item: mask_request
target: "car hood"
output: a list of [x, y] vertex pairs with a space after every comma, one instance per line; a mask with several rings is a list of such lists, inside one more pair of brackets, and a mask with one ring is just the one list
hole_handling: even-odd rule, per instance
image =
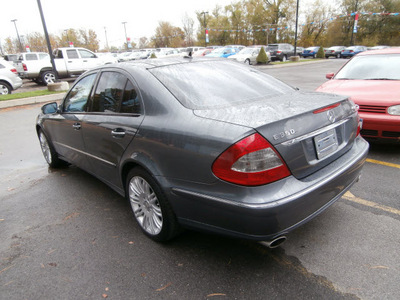
[[[194, 114], [201, 117], [253, 128], [261, 132], [267, 137], [271, 137], [273, 133], [289, 129], [295, 129], [296, 133], [291, 138], [306, 134], [316, 129], [330, 124], [325, 114], [318, 114], [324, 116], [317, 116], [313, 111], [347, 99], [347, 97], [336, 95], [313, 92], [302, 92], [296, 91], [288, 94], [271, 98], [261, 99], [257, 101], [250, 101], [243, 104], [234, 106], [201, 110], [195, 110]], [[338, 120], [347, 116], [350, 110], [343, 109], [336, 116]], [[346, 105], [351, 106], [348, 102]]]
[[334, 79], [325, 83], [318, 88], [317, 91], [321, 92], [338, 94], [348, 96], [356, 103], [360, 105], [377, 105], [388, 106], [400, 103], [400, 80], [334, 80]]

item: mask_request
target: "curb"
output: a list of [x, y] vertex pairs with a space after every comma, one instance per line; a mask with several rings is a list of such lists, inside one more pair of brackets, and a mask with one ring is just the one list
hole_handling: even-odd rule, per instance
[[272, 64], [262, 65], [254, 65], [254, 67], [262, 69], [281, 68], [288, 67], [292, 67], [302, 65], [314, 64], [319, 63], [325, 62], [328, 60], [326, 59], [324, 60], [322, 59], [314, 61], [297, 62], [295, 63], [289, 63], [273, 65], [273, 62]]
[[41, 103], [57, 101], [62, 100], [65, 94], [66, 93], [58, 93], [60, 94], [56, 94], [41, 96], [26, 98], [3, 101], [0, 101], [0, 109], [19, 106]]

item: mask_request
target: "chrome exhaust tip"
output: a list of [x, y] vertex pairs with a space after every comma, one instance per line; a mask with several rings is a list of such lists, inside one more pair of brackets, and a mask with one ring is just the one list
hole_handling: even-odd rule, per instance
[[266, 246], [271, 249], [276, 248], [283, 244], [287, 239], [287, 237], [283, 235], [278, 237], [277, 237], [269, 241], [261, 241], [260, 243], [265, 246]]

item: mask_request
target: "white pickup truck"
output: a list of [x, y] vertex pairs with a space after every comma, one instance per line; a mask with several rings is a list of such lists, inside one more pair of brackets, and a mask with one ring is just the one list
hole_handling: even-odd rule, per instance
[[[60, 78], [64, 78], [76, 76], [94, 67], [104, 64], [103, 60], [99, 58], [96, 54], [84, 48], [59, 48], [54, 50], [54, 59], [59, 79]], [[24, 53], [20, 54], [19, 60], [14, 63], [20, 77], [33, 80], [37, 83], [46, 85], [54, 82], [56, 78], [55, 73], [52, 67], [49, 54], [38, 52], [32, 52], [30, 53]]]

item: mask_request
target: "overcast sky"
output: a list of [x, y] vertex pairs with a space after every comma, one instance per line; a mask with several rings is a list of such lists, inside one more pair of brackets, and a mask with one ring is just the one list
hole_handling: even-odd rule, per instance
[[[125, 40], [124, 26], [121, 22], [126, 22], [127, 36], [137, 43], [140, 37], [145, 36], [149, 38], [154, 35], [159, 21], [169, 21], [173, 26], [182, 27], [182, 20], [186, 12], [195, 22], [195, 26], [198, 26], [195, 11], [212, 11], [217, 4], [223, 6], [232, 3], [232, 0], [138, 0], [112, 0], [108, 1], [80, 0], [41, 0], [47, 27], [49, 33], [59, 35], [66, 29], [72, 28], [77, 29], [83, 28], [95, 30], [100, 41], [101, 49], [105, 46], [105, 26], [107, 31], [107, 37], [110, 46], [121, 46]], [[16, 31], [12, 20], [17, 19], [16, 24], [20, 36], [35, 32], [43, 33], [43, 30], [37, 0], [2, 0], [1, 5], [0, 32], [0, 40], [2, 44], [7, 37], [16, 38]]]

